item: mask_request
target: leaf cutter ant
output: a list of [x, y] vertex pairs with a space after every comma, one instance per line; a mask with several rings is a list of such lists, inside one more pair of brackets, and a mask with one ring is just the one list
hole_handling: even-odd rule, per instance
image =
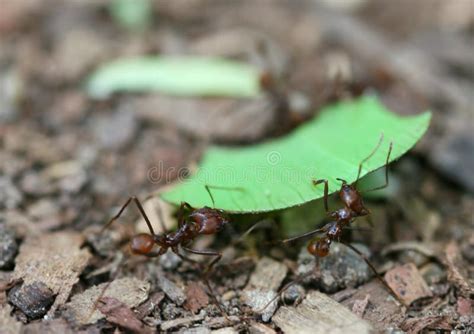
[[[203, 272], [203, 279], [210, 292], [214, 302], [221, 312], [226, 316], [226, 314], [217, 300], [209, 281], [209, 274], [214, 265], [221, 259], [222, 255], [220, 252], [209, 250], [198, 250], [190, 247], [195, 238], [201, 235], [210, 235], [218, 233], [230, 221], [223, 210], [207, 207], [199, 208], [195, 208], [186, 202], [182, 202], [178, 210], [178, 227], [176, 231], [172, 232], [167, 232], [159, 210], [159, 218], [163, 233], [161, 234], [156, 234], [150, 221], [142, 205], [137, 197], [130, 197], [121, 208], [117, 214], [102, 228], [102, 232], [115, 222], [132, 202], [136, 205], [147, 225], [150, 233], [140, 233], [133, 236], [129, 243], [130, 249], [133, 254], [142, 255], [150, 258], [162, 256], [170, 249], [183, 260], [194, 263], [196, 263], [196, 261], [186, 256], [183, 252], [205, 256], [214, 257]], [[215, 203], [210, 188], [214, 188], [214, 186], [205, 185], [205, 188], [209, 195], [214, 207]]]
[[[357, 188], [357, 184], [360, 178], [362, 167], [365, 162], [373, 156], [380, 146], [383, 139], [383, 134], [377, 145], [368, 156], [361, 161], [359, 165], [357, 177], [355, 182], [351, 184], [341, 178], [336, 179], [342, 182], [338, 195], [344, 206], [341, 208], [333, 211], [329, 211], [328, 202], [328, 180], [324, 179], [316, 180], [312, 181], [314, 185], [324, 184], [324, 206], [327, 215], [332, 221], [317, 229], [282, 241], [284, 244], [317, 235], [317, 237], [310, 241], [307, 246], [308, 252], [316, 258], [316, 265], [319, 269], [319, 259], [328, 255], [330, 251], [331, 244], [335, 241], [341, 242], [352, 250], [362, 258], [373, 272], [377, 278], [397, 300], [401, 302], [397, 295], [383, 279], [365, 255], [349, 243], [341, 241], [341, 237], [344, 230], [350, 229], [350, 224], [358, 217], [366, 216], [370, 214], [370, 210], [365, 205], [362, 198], [362, 193]], [[394, 144], [390, 143], [385, 163], [385, 184], [363, 192], [368, 192], [382, 189], [388, 186], [389, 182], [388, 175], [388, 165], [393, 145]], [[262, 311], [292, 285], [308, 276], [309, 273], [284, 286], [277, 296], [264, 306], [259, 312]]]

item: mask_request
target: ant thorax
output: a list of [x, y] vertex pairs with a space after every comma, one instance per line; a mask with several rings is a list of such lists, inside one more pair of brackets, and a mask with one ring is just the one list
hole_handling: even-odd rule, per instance
[[330, 217], [337, 221], [344, 222], [349, 222], [353, 217], [353, 211], [348, 207], [344, 207], [330, 213]]
[[338, 239], [342, 232], [343, 227], [339, 223], [335, 221], [335, 222], [328, 223], [328, 227], [326, 233], [327, 237], [331, 240]]

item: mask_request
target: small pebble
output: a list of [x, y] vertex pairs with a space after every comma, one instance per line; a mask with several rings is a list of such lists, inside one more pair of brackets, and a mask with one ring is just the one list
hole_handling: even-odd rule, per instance
[[446, 273], [442, 267], [435, 263], [428, 263], [420, 269], [420, 272], [427, 283], [429, 285], [437, 284], [442, 282], [446, 280], [447, 273], [446, 275]]
[[173, 270], [177, 268], [182, 261], [180, 257], [173, 252], [169, 251], [168, 251], [159, 258], [159, 262], [162, 268], [166, 270]]
[[[304, 281], [308, 283], [312, 282], [317, 284], [324, 292], [332, 293], [348, 287], [355, 287], [368, 281], [372, 275], [370, 269], [361, 257], [345, 245], [338, 243], [332, 243], [329, 255], [320, 259], [320, 274], [316, 273]], [[315, 271], [315, 266], [316, 262], [314, 256], [308, 253], [305, 246], [299, 254], [298, 263], [299, 263], [298, 272], [299, 275], [303, 275], [311, 271]], [[367, 256], [371, 253], [365, 245], [358, 244], [354, 246]]]
[[298, 284], [293, 284], [282, 294], [282, 298], [285, 303], [290, 304], [301, 301], [304, 297], [305, 295], [305, 291], [304, 287]]
[[13, 230], [8, 229], [2, 224], [0, 224], [0, 269], [5, 270], [12, 269], [14, 262], [14, 260], [18, 252], [18, 245], [15, 239], [15, 234]]
[[29, 285], [18, 285], [12, 288], [8, 294], [8, 298], [9, 302], [22, 311], [29, 319], [38, 319], [45, 315], [48, 310], [55, 300], [55, 296], [52, 290], [47, 287], [43, 282], [35, 282]]
[[182, 316], [183, 316], [184, 309], [175, 305], [176, 304], [171, 303], [167, 303], [162, 306], [162, 316], [164, 320], [167, 320], [176, 319]]
[[124, 110], [122, 111], [117, 111], [104, 117], [101, 117], [95, 120], [93, 125], [94, 133], [101, 147], [107, 149], [120, 150], [130, 143], [135, 136], [138, 128], [138, 123], [133, 110]]
[[13, 183], [10, 177], [0, 176], [0, 209], [12, 209], [16, 208], [20, 204], [23, 199], [23, 195]]

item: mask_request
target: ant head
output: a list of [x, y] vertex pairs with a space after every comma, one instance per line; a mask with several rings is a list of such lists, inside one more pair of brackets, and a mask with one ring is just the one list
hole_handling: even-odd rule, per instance
[[331, 241], [328, 237], [324, 237], [310, 242], [307, 247], [308, 252], [314, 256], [320, 257], [324, 257], [328, 255], [330, 250]]
[[152, 250], [155, 244], [155, 241], [153, 236], [149, 234], [145, 233], [141, 233], [136, 235], [131, 239], [130, 244], [130, 248], [133, 254], [144, 255], [145, 255], [149, 254]]

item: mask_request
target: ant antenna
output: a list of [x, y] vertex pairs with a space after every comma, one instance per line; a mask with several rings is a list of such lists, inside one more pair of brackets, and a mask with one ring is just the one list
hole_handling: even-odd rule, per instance
[[335, 179], [341, 182], [342, 182], [343, 185], [348, 183], [347, 182], [347, 181], [341, 178], [337, 178]]
[[221, 186], [207, 185], [207, 184], [204, 186], [210, 197], [213, 205], [213, 208], [215, 208], [215, 201], [213, 196], [210, 190], [211, 188], [215, 189], [228, 190], [232, 190], [241, 191], [241, 192], [245, 191], [244, 188], [240, 187], [229, 187]]
[[213, 196], [210, 190], [210, 186], [206, 184], [205, 187], [205, 188], [208, 193], [210, 197], [214, 208], [215, 208], [215, 201]]
[[146, 214], [144, 209], [137, 197], [133, 196], [128, 199], [115, 216], [111, 218], [109, 222], [101, 229], [100, 233], [102, 233], [118, 219], [122, 214], [129, 204], [133, 201], [136, 205], [145, 221], [149, 229], [151, 235], [155, 235], [155, 233], [151, 223], [147, 215]]
[[385, 182], [383, 185], [376, 187], [372, 189], [363, 191], [365, 193], [382, 189], [386, 188], [389, 184], [389, 176], [388, 174], [389, 170], [388, 166], [391, 153], [392, 152], [393, 142], [390, 142], [389, 149], [386, 159], [385, 166]]
[[384, 138], [384, 134], [382, 132], [380, 138], [380, 139], [375, 147], [366, 158], [363, 159], [359, 164], [357, 177], [355, 183], [354, 181], [354, 186], [356, 186], [358, 181], [359, 181], [360, 176], [363, 164], [373, 156], [379, 148]]

